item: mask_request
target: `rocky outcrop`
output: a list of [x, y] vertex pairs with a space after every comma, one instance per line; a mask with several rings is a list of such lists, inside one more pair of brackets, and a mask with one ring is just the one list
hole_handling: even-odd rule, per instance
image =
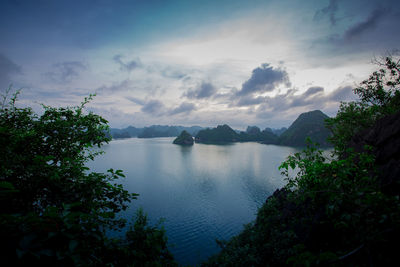
[[187, 131], [183, 130], [180, 135], [173, 141], [173, 144], [188, 146], [190, 146], [194, 144], [194, 141], [192, 135], [190, 135]]
[[325, 120], [329, 118], [326, 114], [319, 110], [312, 111], [300, 114], [299, 116], [286, 131], [281, 134], [278, 141], [278, 144], [288, 146], [306, 146], [306, 138], [310, 138], [314, 142], [318, 143], [321, 147], [328, 147], [332, 145], [328, 141], [328, 137], [330, 137], [332, 133], [325, 125]]
[[372, 146], [374, 154], [376, 158], [377, 171], [384, 191], [388, 193], [400, 195], [400, 110], [396, 113], [385, 117], [377, 121], [374, 126], [365, 130], [354, 136], [349, 145], [354, 148], [356, 152], [363, 152], [365, 145]]
[[219, 125], [215, 128], [211, 129], [206, 129], [199, 131], [195, 138], [196, 143], [220, 144], [227, 143], [236, 142], [240, 141], [239, 135], [230, 127], [228, 125], [224, 124], [225, 125]]

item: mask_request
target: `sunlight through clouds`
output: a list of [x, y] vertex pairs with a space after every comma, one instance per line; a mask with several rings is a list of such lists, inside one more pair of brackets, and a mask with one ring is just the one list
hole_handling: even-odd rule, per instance
[[[352, 100], [351, 95], [342, 93], [341, 88], [353, 88], [377, 67], [370, 63], [372, 58], [397, 48], [400, 38], [396, 33], [400, 20], [395, 11], [399, 6], [397, 1], [305, 1], [169, 1], [165, 3], [150, 3], [142, 1], [102, 2], [96, 5], [86, 1], [72, 3], [63, 0], [56, 3], [26, 2], [18, 6], [10, 2], [1, 2], [0, 33], [3, 41], [0, 45], [0, 84], [3, 88], [11, 83], [17, 88], [25, 88], [20, 100], [26, 104], [45, 103], [51, 105], [76, 105], [89, 93], [98, 93], [91, 105], [98, 113], [108, 119], [112, 127], [145, 126], [157, 123], [210, 126], [220, 123], [231, 124], [243, 129], [250, 123], [262, 126], [281, 127], [300, 113], [314, 109], [320, 109], [329, 115], [334, 115], [340, 101]], [[300, 100], [311, 88], [323, 88], [318, 98]], [[264, 71], [254, 76], [262, 66], [285, 74], [285, 81], [280, 82], [278, 73]]]

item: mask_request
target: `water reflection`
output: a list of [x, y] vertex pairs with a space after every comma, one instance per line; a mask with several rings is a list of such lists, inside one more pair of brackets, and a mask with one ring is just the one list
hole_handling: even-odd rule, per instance
[[138, 207], [142, 207], [148, 214], [151, 221], [156, 223], [161, 216], [166, 219], [164, 224], [170, 244], [176, 244], [170, 248], [178, 261], [183, 264], [196, 264], [218, 251], [215, 239], [228, 239], [242, 230], [243, 225], [253, 220], [258, 209], [269, 195], [277, 188], [285, 184], [277, 168], [284, 159], [291, 153], [298, 151], [292, 148], [252, 143], [238, 143], [226, 145], [215, 145], [195, 144], [189, 147], [183, 147], [172, 144], [173, 138], [133, 139], [117, 140], [104, 147], [106, 153], [98, 158], [89, 166], [96, 171], [104, 171], [109, 168], [122, 169], [127, 177], [121, 181], [129, 191], [139, 193], [140, 197], [132, 203], [131, 207], [124, 216], [130, 217]]

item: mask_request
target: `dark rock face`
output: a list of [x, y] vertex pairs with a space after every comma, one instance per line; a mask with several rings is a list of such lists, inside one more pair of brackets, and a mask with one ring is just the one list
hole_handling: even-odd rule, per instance
[[393, 194], [400, 194], [400, 111], [396, 113], [385, 117], [377, 121], [377, 123], [372, 127], [362, 131], [353, 138], [349, 145], [354, 148], [356, 152], [360, 152], [364, 151], [364, 146], [366, 145], [373, 146], [376, 159], [376, 163], [378, 167], [378, 174], [384, 191]]

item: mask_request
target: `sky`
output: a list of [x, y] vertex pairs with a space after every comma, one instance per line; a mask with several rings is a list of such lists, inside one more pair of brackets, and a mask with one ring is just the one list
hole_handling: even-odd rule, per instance
[[56, 106], [76, 106], [89, 94], [96, 94], [87, 109], [105, 117], [111, 127], [122, 128], [130, 125], [141, 127], [155, 124], [214, 127], [220, 124], [227, 124], [237, 129], [244, 129], [249, 125], [277, 128], [288, 127], [300, 113], [318, 109], [330, 116], [335, 116], [341, 101], [350, 101], [357, 98], [351, 91], [379, 67], [371, 61], [399, 48], [400, 0], [311, 0], [263, 0], [215, 0], [211, 1], [171, 0], [92, 1], [76, 0], [1, 0], [0, 5], [0, 90], [3, 94], [7, 88], [21, 89], [18, 105], [31, 107], [40, 113], [40, 104]]

